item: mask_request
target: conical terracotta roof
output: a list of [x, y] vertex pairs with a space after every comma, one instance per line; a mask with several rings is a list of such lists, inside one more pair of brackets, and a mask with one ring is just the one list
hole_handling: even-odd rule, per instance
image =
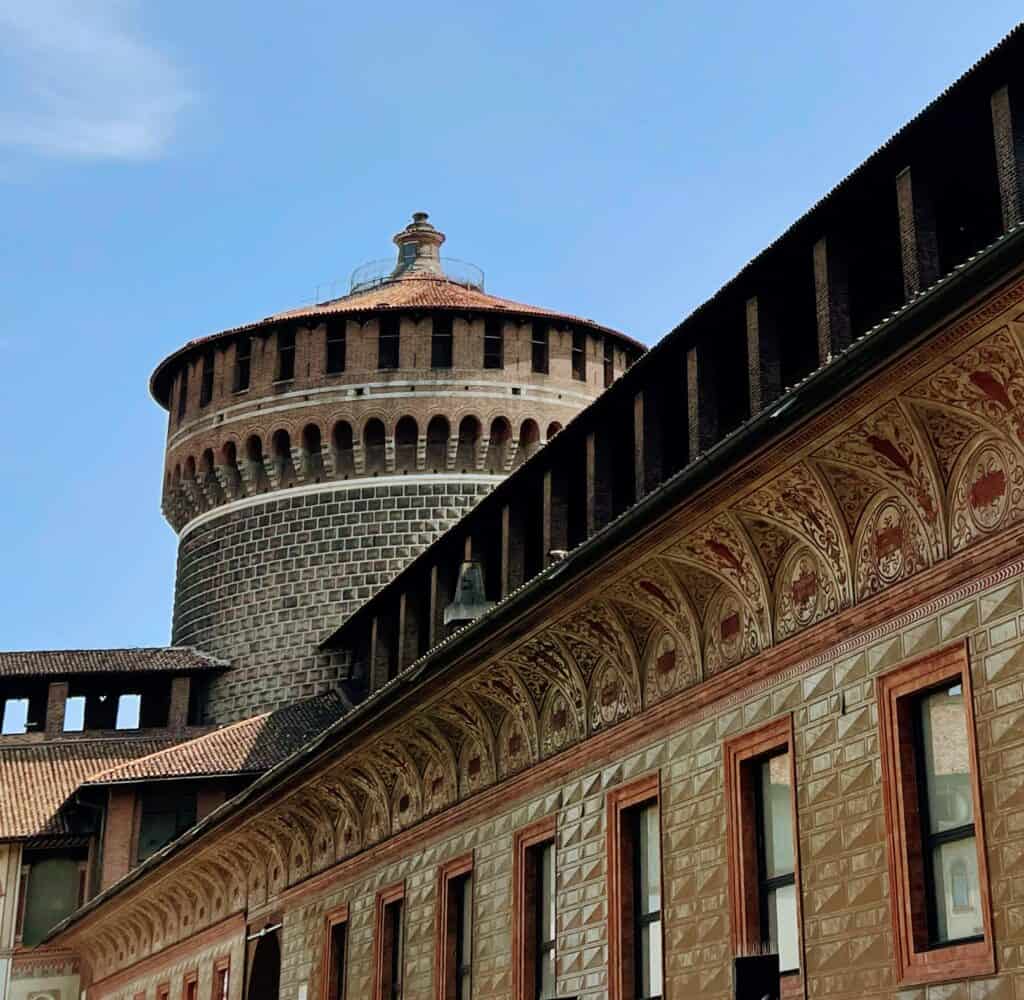
[[[347, 295], [327, 301], [274, 313], [259, 320], [192, 340], [160, 362], [150, 379], [150, 389], [155, 399], [166, 407], [175, 363], [184, 355], [194, 350], [243, 333], [256, 332], [287, 320], [308, 321], [314, 325], [333, 316], [360, 315], [391, 310], [447, 310], [480, 313], [493, 313], [524, 317], [538, 317], [589, 328], [596, 332], [614, 337], [635, 350], [646, 352], [646, 346], [614, 329], [579, 316], [491, 295], [469, 282], [462, 282], [446, 275], [441, 267], [435, 266], [428, 270], [408, 267], [400, 252], [395, 269], [371, 287], [359, 288]], [[417, 213], [413, 223], [394, 238], [401, 252], [403, 243], [409, 244], [408, 234], [426, 231], [439, 237], [430, 240], [435, 250], [445, 236], [426, 223], [426, 213]]]

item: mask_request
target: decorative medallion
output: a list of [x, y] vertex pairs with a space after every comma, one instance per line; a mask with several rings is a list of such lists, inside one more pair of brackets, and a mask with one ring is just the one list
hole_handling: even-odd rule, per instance
[[874, 510], [863, 527], [857, 552], [857, 582], [859, 598], [865, 598], [915, 574], [929, 565], [928, 552], [924, 530], [915, 512], [903, 497], [891, 493]]
[[951, 534], [953, 551], [960, 551], [979, 538], [1024, 517], [1024, 467], [1015, 452], [989, 440], [982, 444], [966, 460], [959, 471], [952, 499]]

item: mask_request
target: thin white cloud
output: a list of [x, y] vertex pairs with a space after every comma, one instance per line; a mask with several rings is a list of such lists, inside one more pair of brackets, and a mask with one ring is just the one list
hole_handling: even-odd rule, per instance
[[135, 4], [130, 0], [0, 0], [0, 145], [58, 157], [145, 159], [160, 155], [173, 137], [180, 113], [192, 100], [181, 70], [140, 36], [134, 22]]

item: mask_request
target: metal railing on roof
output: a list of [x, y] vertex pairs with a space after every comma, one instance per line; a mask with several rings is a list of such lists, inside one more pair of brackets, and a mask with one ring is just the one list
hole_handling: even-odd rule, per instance
[[[392, 259], [376, 260], [362, 265], [353, 271], [349, 283], [349, 294], [370, 289], [402, 276], [400, 266]], [[442, 257], [439, 260], [446, 280], [480, 291], [484, 291], [484, 272], [474, 264], [454, 258]], [[422, 273], [413, 265], [408, 273]]]

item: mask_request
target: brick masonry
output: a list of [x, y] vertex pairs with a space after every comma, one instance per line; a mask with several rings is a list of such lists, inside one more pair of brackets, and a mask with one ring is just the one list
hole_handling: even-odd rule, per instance
[[315, 645], [434, 539], [467, 512], [492, 487], [486, 481], [446, 477], [410, 477], [406, 484], [373, 485], [369, 482], [326, 484], [314, 493], [294, 495], [276, 494], [254, 505], [228, 506], [184, 533], [179, 546], [172, 642], [191, 645], [231, 661], [234, 667], [213, 682], [207, 706], [208, 721], [224, 724], [332, 688], [336, 681], [335, 671], [318, 658]]

